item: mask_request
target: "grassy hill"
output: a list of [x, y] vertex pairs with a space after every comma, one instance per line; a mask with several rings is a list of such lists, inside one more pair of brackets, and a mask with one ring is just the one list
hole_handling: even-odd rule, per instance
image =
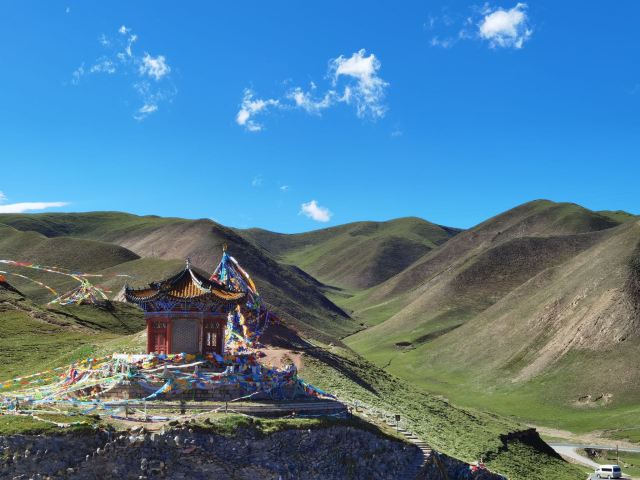
[[[137, 276], [131, 283], [140, 286], [168, 271], [162, 263], [169, 260], [174, 267], [179, 260], [181, 265], [188, 256], [193, 265], [211, 273], [220, 258], [223, 244], [227, 244], [230, 252], [254, 278], [261, 292], [274, 311], [308, 335], [329, 340], [335, 340], [361, 328], [348, 315], [325, 296], [319, 283], [296, 267], [278, 262], [270, 253], [244, 238], [234, 231], [210, 220], [190, 220], [150, 216], [142, 217], [118, 212], [93, 212], [79, 214], [0, 215], [0, 223], [4, 223], [31, 235], [47, 236], [50, 240], [65, 243], [70, 236], [81, 241], [96, 241], [133, 252], [134, 258], [142, 257], [147, 261], [128, 264], [120, 263], [117, 268], [108, 271], [124, 274], [134, 272]], [[107, 265], [91, 269], [90, 265], [82, 264], [75, 267], [94, 271], [113, 266]], [[0, 244], [0, 255], [5, 254]], [[115, 288], [112, 280], [108, 285]], [[17, 255], [21, 252], [12, 251]]]
[[[639, 283], [633, 278], [636, 226], [633, 218], [618, 212], [591, 212], [578, 206], [541, 201], [522, 206], [463, 233], [416, 219], [360, 223], [298, 235], [283, 235], [257, 230], [232, 230], [207, 220], [164, 219], [116, 213], [0, 215], [0, 257], [11, 255], [30, 260], [105, 273], [126, 273], [134, 276], [130, 283], [141, 285], [179, 270], [188, 255], [196, 266], [210, 271], [218, 260], [223, 242], [254, 277], [264, 295], [290, 325], [317, 344], [305, 350], [302, 376], [318, 386], [393, 414], [400, 412], [407, 425], [443, 452], [470, 462], [483, 455], [493, 468], [514, 478], [581, 478], [581, 472], [551, 455], [535, 434], [509, 435], [525, 428], [521, 423], [489, 412], [515, 413], [522, 419], [539, 406], [538, 421], [560, 412], [567, 397], [561, 379], [587, 377], [574, 358], [574, 346], [551, 341], [548, 355], [542, 359], [540, 347], [553, 329], [533, 315], [541, 302], [553, 303], [567, 280], [561, 276], [570, 263], [579, 274], [573, 287], [593, 283], [597, 270], [607, 279], [593, 288], [599, 292], [623, 282], [626, 289], [618, 304], [633, 299]], [[44, 308], [13, 292], [0, 293], [0, 316], [5, 325], [0, 341], [8, 359], [0, 370], [1, 378], [28, 373], [79, 358], [118, 351], [138, 351], [144, 346], [140, 313], [115, 303], [113, 310], [90, 307]], [[612, 323], [609, 333], [629, 347], [624, 353], [634, 358], [634, 306], [607, 311], [613, 319], [627, 312], [625, 327]], [[637, 380], [628, 364], [615, 364], [611, 355], [594, 366], [604, 371], [611, 365], [627, 368], [624, 384], [631, 387], [619, 395], [628, 399]], [[457, 402], [481, 408], [462, 408], [424, 392], [429, 391], [448, 396]], [[618, 415], [633, 413], [633, 405], [614, 403]], [[102, 282], [116, 292], [122, 280], [109, 276]], [[336, 341], [344, 336], [366, 359]], [[354, 312], [354, 322], [326, 296]], [[352, 336], [361, 321], [373, 326]], [[541, 397], [549, 385], [553, 392], [550, 403]], [[323, 282], [346, 289], [335, 295]], [[564, 419], [568, 422], [576, 407], [568, 405]], [[566, 294], [569, 306], [574, 303], [574, 292]], [[92, 255], [82, 255], [84, 247], [95, 250]], [[108, 249], [104, 263], [99, 247]], [[491, 332], [499, 332], [502, 343], [496, 341]], [[566, 320], [557, 316], [555, 329]], [[541, 290], [535, 282], [549, 281]], [[601, 326], [602, 315], [592, 319]], [[558, 336], [571, 336], [571, 328]], [[41, 243], [42, 251], [29, 249]]]
[[346, 339], [348, 345], [389, 371], [461, 403], [513, 415], [528, 420], [581, 431], [624, 425], [630, 413], [637, 414], [640, 395], [638, 363], [640, 356], [637, 339], [640, 335], [640, 305], [636, 291], [637, 250], [640, 228], [635, 216], [592, 212], [575, 205], [540, 201], [526, 204], [465, 231], [385, 283], [356, 295], [343, 303], [357, 319], [375, 325]]
[[439, 226], [418, 218], [401, 218], [385, 222], [359, 222], [298, 234], [280, 234], [260, 229], [239, 230], [239, 233], [273, 254], [282, 261], [296, 265], [324, 283], [347, 289], [360, 289], [372, 287], [400, 272], [428, 252], [445, 242], [460, 231], [456, 229]]
[[[511, 432], [521, 431], [526, 428], [517, 422], [473, 410], [459, 408], [433, 396], [424, 393], [371, 364], [348, 349], [317, 343], [312, 345], [300, 340], [299, 347], [304, 353], [301, 375], [307, 380], [350, 401], [357, 400], [362, 404], [388, 414], [402, 413], [402, 422], [424, 438], [428, 439], [440, 452], [471, 462], [483, 456], [491, 468], [515, 479], [543, 479], [552, 474], [557, 479], [576, 480], [582, 478], [580, 471], [550, 454], [535, 433], [531, 432], [511, 439]], [[0, 318], [4, 327], [0, 332], [0, 346], [3, 352], [3, 362], [0, 368], [0, 381], [68, 364], [72, 361], [119, 351], [134, 351], [144, 343], [144, 335], [129, 333], [142, 327], [142, 314], [130, 306], [116, 303], [100, 308], [85, 306], [48, 309], [39, 306], [17, 293], [0, 288]], [[19, 433], [29, 429], [43, 430], [43, 425], [20, 418], [3, 419], [2, 432]], [[54, 429], [49, 428], [49, 433], [56, 433]]]
[[45, 370], [55, 366], [65, 365], [72, 360], [90, 355], [99, 344], [106, 341], [120, 339], [125, 335], [140, 331], [144, 326], [142, 313], [132, 306], [123, 304], [111, 304], [100, 308], [81, 306], [47, 309], [36, 304], [24, 296], [0, 287], [0, 319], [2, 326], [0, 330], [0, 351], [2, 351], [2, 364], [0, 368], [0, 378], [4, 380]]

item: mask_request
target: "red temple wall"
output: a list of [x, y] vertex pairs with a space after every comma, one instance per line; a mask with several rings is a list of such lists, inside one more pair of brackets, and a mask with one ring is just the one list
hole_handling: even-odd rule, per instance
[[[215, 314], [208, 315], [200, 313], [181, 312], [167, 314], [151, 312], [145, 315], [147, 326], [147, 353], [217, 353], [222, 354], [224, 349], [224, 336], [226, 324], [226, 316]], [[185, 322], [195, 322], [197, 326], [187, 335], [196, 335], [191, 342], [187, 337], [186, 342], [192, 345], [188, 352], [173, 351], [172, 347], [175, 343], [172, 338], [175, 326], [174, 322]], [[178, 343], [184, 344], [186, 338], [180, 338]], [[178, 331], [184, 335], [184, 328]], [[181, 327], [186, 326], [182, 323]]]

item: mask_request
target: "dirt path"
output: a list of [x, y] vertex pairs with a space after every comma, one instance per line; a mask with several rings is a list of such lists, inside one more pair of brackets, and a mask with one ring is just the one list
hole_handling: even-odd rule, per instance
[[299, 352], [293, 352], [291, 350], [273, 347], [264, 347], [259, 350], [266, 355], [260, 361], [260, 363], [267, 364], [277, 368], [283, 368], [287, 364], [293, 362], [299, 372], [302, 366], [302, 354]]
[[[595, 431], [582, 434], [576, 434], [570, 431], [534, 425], [529, 425], [537, 430], [541, 435], [554, 438], [566, 440], [566, 443], [575, 444], [588, 444], [609, 445], [622, 447], [630, 449], [636, 449], [640, 446], [624, 440], [607, 438], [602, 431]], [[558, 444], [562, 442], [554, 442]]]

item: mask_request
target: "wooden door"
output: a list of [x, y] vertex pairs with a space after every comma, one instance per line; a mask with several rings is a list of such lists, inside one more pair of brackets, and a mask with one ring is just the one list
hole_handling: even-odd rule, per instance
[[223, 331], [223, 327], [220, 321], [213, 319], [205, 319], [203, 323], [203, 343], [202, 354], [208, 354], [215, 353], [222, 354], [224, 345]]
[[167, 328], [168, 322], [165, 320], [151, 320], [149, 323], [147, 332], [148, 338], [148, 353], [167, 353], [168, 349], [167, 340]]

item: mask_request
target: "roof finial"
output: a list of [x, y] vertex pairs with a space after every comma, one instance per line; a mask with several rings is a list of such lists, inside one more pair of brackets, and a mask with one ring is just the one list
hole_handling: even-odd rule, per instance
[[227, 244], [225, 241], [222, 245], [222, 247], [223, 253], [227, 251]]
[[187, 257], [186, 262], [186, 268], [189, 269], [191, 268], [191, 262], [190, 257]]

